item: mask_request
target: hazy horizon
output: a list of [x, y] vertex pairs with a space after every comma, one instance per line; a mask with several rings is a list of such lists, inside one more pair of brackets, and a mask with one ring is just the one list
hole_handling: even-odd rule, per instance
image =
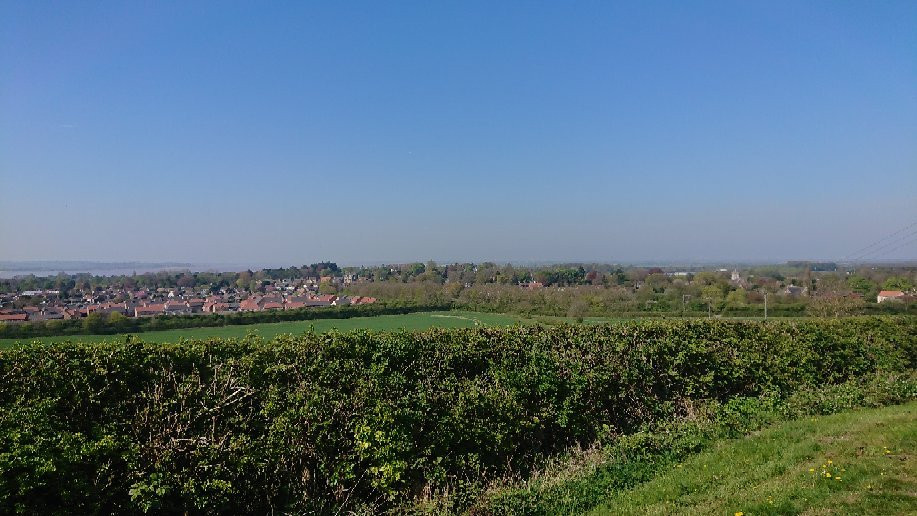
[[354, 4], [66, 3], [12, 1], [0, 5], [0, 208], [0, 260], [70, 260], [299, 265], [324, 260], [358, 264], [423, 260], [516, 262], [709, 263], [851, 259], [866, 246], [866, 260], [917, 259], [917, 183], [917, 3], [752, 2], [537, 4], [524, 3]]

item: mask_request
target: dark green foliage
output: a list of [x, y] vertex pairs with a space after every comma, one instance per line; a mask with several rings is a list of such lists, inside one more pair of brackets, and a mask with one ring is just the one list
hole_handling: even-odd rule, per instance
[[839, 382], [878, 371], [912, 370], [917, 359], [917, 326], [912, 318], [858, 318], [799, 322], [655, 321], [588, 327], [438, 330], [421, 333], [336, 333], [279, 338], [269, 342], [254, 339], [151, 345], [129, 340], [120, 344], [64, 344], [28, 346], [0, 353], [0, 513], [148, 512], [215, 512], [252, 513], [354, 510], [379, 511], [450, 491], [458, 507], [471, 503], [488, 480], [530, 470], [544, 459], [576, 445], [586, 446], [610, 435], [623, 435], [685, 414], [695, 401], [726, 403], [735, 397], [792, 392], [804, 387]]

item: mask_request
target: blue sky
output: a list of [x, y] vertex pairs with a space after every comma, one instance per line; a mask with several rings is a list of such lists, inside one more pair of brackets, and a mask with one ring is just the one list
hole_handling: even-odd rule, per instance
[[[297, 264], [328, 258], [345, 263], [419, 260], [766, 260], [840, 258], [917, 219], [917, 2], [350, 2], [7, 2], [0, 3], [0, 260], [75, 259]], [[917, 242], [874, 258], [916, 258]]]

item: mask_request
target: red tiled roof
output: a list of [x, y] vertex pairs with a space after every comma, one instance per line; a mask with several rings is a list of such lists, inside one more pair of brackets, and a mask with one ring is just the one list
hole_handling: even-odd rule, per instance
[[28, 314], [23, 313], [21, 314], [0, 314], [0, 321], [26, 321], [28, 317]]
[[152, 304], [148, 305], [135, 307], [138, 312], [149, 313], [161, 312], [165, 310], [165, 304]]
[[904, 292], [903, 292], [899, 290], [882, 290], [884, 291], [880, 291], [878, 295], [884, 297], [897, 297], [904, 296]]
[[358, 305], [375, 303], [376, 299], [372, 297], [360, 296], [356, 296], [351, 299], [351, 304]]
[[249, 299], [243, 300], [240, 304], [240, 310], [254, 311], [259, 310], [259, 306], [257, 300], [250, 298]]

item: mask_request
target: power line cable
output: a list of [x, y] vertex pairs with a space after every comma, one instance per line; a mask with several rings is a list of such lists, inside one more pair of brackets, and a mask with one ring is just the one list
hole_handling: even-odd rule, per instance
[[902, 228], [876, 241], [861, 250], [863, 252], [853, 253], [847, 256], [853, 256], [854, 261], [860, 257], [867, 256], [892, 245], [894, 245], [905, 239], [909, 238], [917, 233], [917, 223]]
[[917, 229], [915, 229], [881, 245], [861, 254], [853, 259], [853, 261], [859, 260], [879, 252], [887, 250], [890, 247], [899, 244], [903, 241], [911, 238], [917, 235]]
[[890, 238], [895, 236], [916, 226], [917, 226], [917, 221], [916, 221], [894, 232], [883, 237], [864, 247], [857, 250], [846, 255], [846, 257], [855, 256], [874, 247], [879, 244], [884, 242]]
[[[901, 244], [888, 250], [883, 253], [886, 256], [891, 253], [901, 248], [906, 247], [909, 245], [917, 243], [917, 238], [912, 238], [912, 239]], [[914, 235], [917, 236], [917, 234]]]

